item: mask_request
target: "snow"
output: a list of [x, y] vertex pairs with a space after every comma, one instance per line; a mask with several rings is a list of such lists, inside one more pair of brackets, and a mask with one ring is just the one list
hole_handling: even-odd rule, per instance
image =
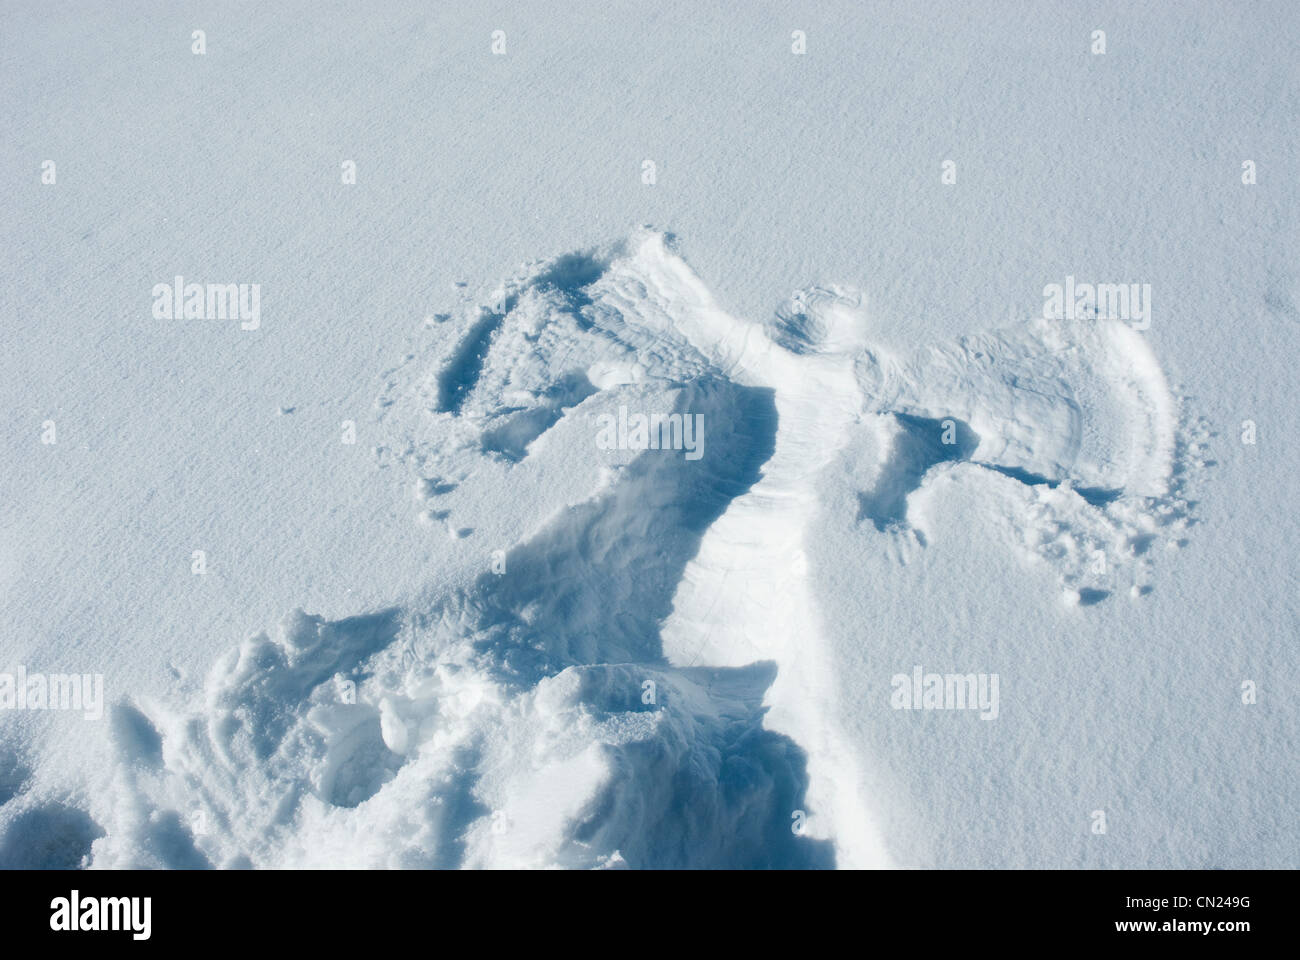
[[[104, 721], [70, 710], [0, 710], [0, 865], [123, 867], [1283, 867], [1297, 865], [1295, 470], [1287, 435], [1297, 323], [1295, 8], [1283, 3], [1243, 11], [994, 4], [946, 9], [771, 3], [744, 16], [687, 6], [500, 6], [222, 10], [10, 10], [0, 44], [6, 215], [0, 223], [5, 401], [0, 506], [0, 672], [103, 675]], [[1044, 317], [1045, 287], [1066, 279], [1150, 285], [1150, 320]], [[150, 291], [180, 276], [197, 284], [258, 284], [258, 320], [158, 318]], [[892, 708], [891, 679], [914, 672], [996, 678], [997, 711]], [[600, 442], [600, 428], [641, 417], [648, 441]]]

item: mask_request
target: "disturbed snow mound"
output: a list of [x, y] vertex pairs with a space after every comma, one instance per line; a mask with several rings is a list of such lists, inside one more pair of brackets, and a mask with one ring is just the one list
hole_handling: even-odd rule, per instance
[[[177, 712], [118, 705], [110, 728], [120, 759], [85, 820], [83, 844], [94, 866], [818, 866], [886, 863], [853, 772], [856, 754], [827, 720], [828, 663], [807, 562], [818, 547], [803, 535], [819, 509], [816, 483], [835, 467], [859, 492], [856, 530], [892, 549], [918, 552], [935, 535], [926, 513], [932, 498], [960, 494], [1003, 520], [1011, 555], [1054, 565], [1069, 602], [1096, 603], [1122, 585], [1145, 592], [1156, 534], [1173, 543], [1189, 520], [1185, 492], [1198, 439], [1179, 437], [1177, 406], [1143, 337], [1115, 322], [1035, 322], [898, 357], [873, 344], [859, 295], [814, 288], [766, 326], [729, 317], [661, 236], [644, 230], [609, 252], [570, 255], [531, 268], [467, 310], [455, 340], [393, 372], [378, 402], [383, 461], [411, 471], [423, 522], [459, 538], [472, 533], [437, 503], [449, 491], [495, 477], [507, 493], [548, 475], [528, 472], [543, 457], [571, 465], [582, 495], [557, 502], [465, 590], [331, 623], [295, 610], [274, 637], [254, 636], [212, 670], [203, 705]], [[666, 427], [663, 448], [639, 442], [628, 416], [699, 417], [698, 449]]]

